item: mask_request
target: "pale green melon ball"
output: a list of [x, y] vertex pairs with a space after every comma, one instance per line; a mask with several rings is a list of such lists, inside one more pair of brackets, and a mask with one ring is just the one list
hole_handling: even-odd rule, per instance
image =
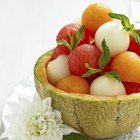
[[124, 86], [122, 83], [123, 82], [120, 82], [111, 76], [107, 76], [103, 75], [101, 76], [100, 76], [93, 81], [90, 87], [90, 94], [100, 96], [112, 96], [125, 95], [126, 93]]
[[125, 30], [123, 28], [122, 24], [119, 22], [115, 21], [111, 21], [106, 23], [101, 26], [100, 26], [95, 35], [95, 42], [98, 48], [102, 51], [102, 42], [104, 38], [108, 46], [112, 57], [116, 56], [118, 54], [127, 50], [129, 46], [130, 40], [129, 33]]
[[69, 75], [70, 75], [69, 67], [68, 62], [68, 56], [66, 55], [61, 55], [59, 56], [55, 59], [49, 62], [48, 66], [47, 67], [47, 76], [48, 80], [51, 84], [56, 85], [56, 83], [65, 77]]

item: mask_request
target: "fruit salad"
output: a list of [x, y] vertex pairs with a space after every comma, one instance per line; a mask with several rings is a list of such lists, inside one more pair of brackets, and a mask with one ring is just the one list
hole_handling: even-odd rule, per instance
[[72, 94], [78, 93], [79, 94], [88, 94], [98, 96], [113, 96], [135, 94], [140, 92], [140, 37], [134, 25], [126, 15], [118, 13], [114, 13], [111, 8], [104, 4], [99, 3], [95, 3], [89, 5], [83, 12], [81, 16], [81, 24], [75, 23], [70, 23], [61, 28], [56, 37], [56, 41], [57, 45], [53, 50], [51, 60], [48, 64], [46, 69], [48, 81], [54, 86], [59, 89]]

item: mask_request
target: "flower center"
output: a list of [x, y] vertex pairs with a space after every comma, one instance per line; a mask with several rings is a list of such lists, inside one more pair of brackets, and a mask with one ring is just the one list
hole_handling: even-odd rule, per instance
[[47, 136], [51, 135], [51, 133], [55, 131], [56, 132], [59, 128], [59, 127], [56, 123], [55, 118], [54, 120], [54, 115], [55, 114], [51, 113], [51, 118], [49, 113], [49, 116], [47, 113], [43, 114], [39, 114], [41, 113], [37, 114], [36, 114], [31, 117], [30, 118], [28, 121], [28, 134], [32, 136], [44, 136], [48, 135]]

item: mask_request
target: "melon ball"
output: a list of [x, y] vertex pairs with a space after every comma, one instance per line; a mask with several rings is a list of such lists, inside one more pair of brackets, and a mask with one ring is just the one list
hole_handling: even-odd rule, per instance
[[74, 93], [89, 94], [89, 90], [90, 86], [88, 82], [83, 78], [79, 76], [72, 75], [68, 76], [59, 81], [56, 85], [56, 87], [66, 92], [73, 93]]
[[95, 42], [98, 48], [102, 51], [102, 42], [104, 38], [108, 46], [112, 57], [116, 56], [118, 54], [127, 50], [129, 46], [130, 41], [129, 34], [125, 29], [124, 31], [122, 24], [119, 22], [115, 21], [112, 21], [108, 22], [99, 27], [95, 35]]
[[120, 82], [111, 76], [107, 76], [103, 75], [101, 76], [100, 76], [93, 81], [90, 87], [90, 94], [100, 96], [112, 96], [125, 95], [126, 93], [124, 85], [123, 86], [122, 82]]
[[51, 84], [56, 85], [56, 83], [65, 77], [69, 75], [70, 75], [69, 67], [68, 62], [68, 56], [66, 55], [61, 55], [59, 56], [55, 59], [49, 62], [49, 64], [47, 66], [47, 76], [48, 80]]

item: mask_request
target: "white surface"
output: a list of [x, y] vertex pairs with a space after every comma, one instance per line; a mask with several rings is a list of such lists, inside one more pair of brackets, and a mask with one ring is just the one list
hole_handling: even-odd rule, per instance
[[56, 43], [55, 42], [55, 37], [60, 28], [67, 23], [69, 23], [79, 17], [86, 6], [90, 3], [95, 2], [99, 2], [103, 1], [103, 2], [108, 4], [115, 11], [123, 13], [127, 13], [127, 5], [125, 2], [128, 0], [119, 0], [116, 2], [113, 0], [103, 0], [99, 1], [91, 0], [0, 0], [0, 111], [2, 107], [5, 100], [9, 95], [13, 87], [20, 81], [32, 73], [33, 73], [33, 68], [36, 61], [39, 56], [46, 51], [50, 49], [55, 47]]
[[[140, 19], [139, 15], [140, 11], [140, 0], [131, 0], [130, 6], [129, 15], [135, 19], [136, 21], [140, 23]], [[133, 9], [137, 9], [138, 10], [133, 10]]]
[[[13, 113], [13, 111], [15, 111], [16, 106], [20, 104], [21, 107], [23, 104], [23, 102], [21, 104], [21, 101], [25, 101], [24, 99], [28, 100], [27, 99], [32, 101], [34, 94], [36, 94], [35, 89], [33, 82], [33, 76], [31, 76], [25, 79], [23, 80], [25, 81], [20, 82], [14, 89], [12, 93], [8, 99], [7, 99], [4, 107], [2, 113], [2, 119], [4, 126], [5, 129], [10, 127], [11, 122], [10, 120], [12, 115], [8, 115], [9, 111], [11, 113]], [[109, 139], [107, 140], [140, 140], [140, 127], [137, 128], [137, 129], [130, 132], [125, 135], [124, 135], [117, 137]], [[91, 140], [96, 140], [94, 139], [88, 139]]]

